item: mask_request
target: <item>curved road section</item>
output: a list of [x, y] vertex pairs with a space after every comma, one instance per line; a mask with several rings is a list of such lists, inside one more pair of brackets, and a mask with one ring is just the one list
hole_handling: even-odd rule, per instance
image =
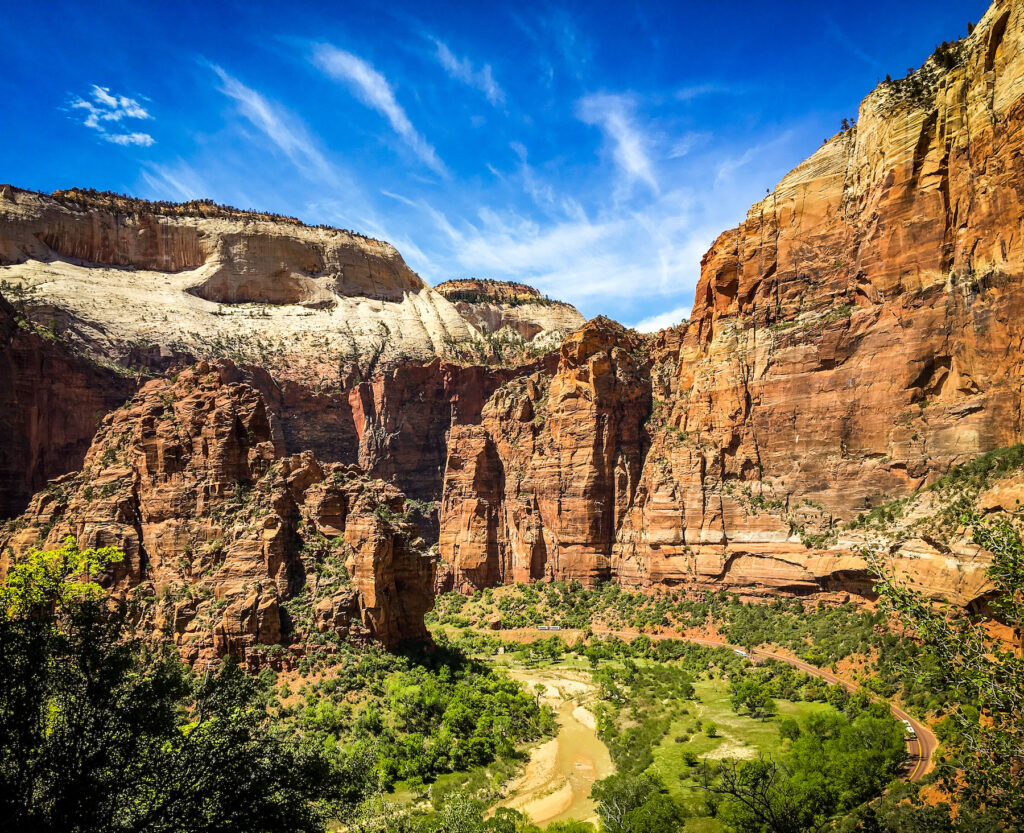
[[[898, 720], [910, 722], [916, 736], [907, 740], [911, 764], [908, 780], [915, 782], [924, 777], [933, 767], [932, 757], [938, 745], [938, 740], [930, 729], [894, 704], [886, 702], [890, 710]], [[789, 664], [808, 674], [819, 677], [830, 683], [841, 685], [850, 691], [857, 690], [855, 685], [811, 664], [792, 658], [764, 651], [747, 651], [739, 646], [719, 641], [689, 637], [683, 637], [689, 641], [712, 647], [725, 647], [742, 653], [754, 661], [769, 658]]]

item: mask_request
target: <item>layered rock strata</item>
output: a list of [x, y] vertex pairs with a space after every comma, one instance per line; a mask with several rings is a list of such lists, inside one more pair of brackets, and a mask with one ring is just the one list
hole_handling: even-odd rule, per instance
[[615, 534], [634, 499], [646, 449], [645, 423], [649, 409], [650, 390], [642, 338], [605, 319], [598, 319], [565, 339], [555, 371], [519, 377], [499, 388], [483, 407], [480, 424], [451, 427], [440, 517], [440, 546], [452, 586], [463, 591], [515, 581], [576, 579], [590, 584], [609, 578]]
[[[998, 0], [966, 40], [941, 50], [907, 79], [881, 84], [861, 105], [857, 125], [829, 141], [753, 208], [739, 228], [723, 233], [705, 257], [690, 321], [660, 334], [648, 347], [651, 408], [638, 478], [620, 476], [631, 499], [621, 504], [622, 489], [607, 486], [606, 467], [590, 461], [591, 449], [613, 426], [596, 422], [584, 438], [561, 435], [557, 458], [582, 461], [572, 478], [552, 473], [547, 488], [563, 499], [580, 499], [578, 518], [613, 516], [610, 559], [590, 549], [584, 562], [554, 577], [612, 576], [625, 585], [731, 588], [749, 595], [870, 592], [871, 579], [854, 541], [839, 535], [841, 523], [895, 495], [908, 494], [961, 460], [1022, 440], [1021, 381], [1024, 353], [1024, 3]], [[511, 395], [501, 388], [484, 409], [483, 427], [452, 434], [442, 515], [441, 554], [462, 590], [508, 578], [501, 566], [506, 539], [541, 540], [546, 548], [556, 536], [520, 533], [520, 498], [506, 498], [499, 447], [523, 444], [515, 420], [487, 420]], [[982, 559], [935, 551], [922, 572], [918, 553], [904, 551], [898, 567], [930, 593], [969, 603], [985, 594]], [[529, 484], [552, 469], [549, 454], [523, 460], [515, 478]], [[562, 364], [552, 378], [533, 383], [561, 388], [571, 373]], [[578, 482], [596, 485], [580, 496]], [[517, 558], [529, 546], [511, 544]], [[637, 431], [628, 419], [626, 441]]]
[[[859, 549], [871, 536], [846, 522], [892, 498], [913, 493], [959, 462], [1022, 440], [1021, 378], [1024, 365], [1024, 2], [997, 0], [965, 41], [942, 47], [914, 74], [879, 86], [862, 103], [857, 124], [833, 138], [790, 174], [705, 256], [690, 320], [649, 340], [600, 319], [577, 330], [555, 354], [507, 369], [483, 368], [434, 358], [451, 343], [481, 341], [480, 328], [516, 331], [515, 314], [536, 302], [524, 288], [480, 282], [445, 286], [449, 299], [423, 287], [385, 244], [280, 218], [196, 207], [109, 206], [0, 190], [0, 277], [37, 296], [34, 303], [82, 344], [135, 351], [155, 368], [210, 351], [238, 355], [251, 365], [243, 378], [266, 412], [269, 464], [306, 449], [334, 464], [359, 462], [369, 474], [391, 479], [420, 502], [440, 501], [441, 586], [467, 591], [507, 581], [566, 579], [737, 591], [747, 596], [871, 594], [871, 576]], [[896, 568], [931, 595], [970, 605], [986, 598], [985, 555], [968, 546], [969, 530], [942, 537], [901, 537], [888, 553]], [[281, 491], [296, 508], [277, 515], [307, 519], [308, 489], [292, 490]], [[48, 537], [47, 497], [39, 496], [27, 520]], [[359, 615], [360, 627], [390, 634], [390, 615]], [[207, 503], [184, 503], [191, 519], [211, 524]], [[161, 344], [131, 343], [154, 331]]]
[[0, 295], [0, 436], [0, 518], [10, 518], [24, 510], [31, 496], [52, 478], [80, 469], [98, 424], [106, 413], [123, 403], [138, 388], [134, 375], [114, 366], [104, 367], [66, 348], [47, 330], [35, 326]]
[[563, 334], [581, 327], [585, 320], [574, 306], [547, 298], [534, 288], [521, 283], [476, 279], [447, 280], [434, 289], [453, 303], [458, 311], [479, 330], [489, 333], [498, 333], [506, 329], [528, 341], [539, 337], [543, 340], [546, 334], [554, 332]]
[[0, 533], [0, 569], [35, 546], [49, 549], [71, 534], [83, 546], [117, 546], [128, 556], [101, 579], [115, 596], [140, 600], [146, 625], [170, 635], [189, 662], [209, 661], [229, 653], [258, 664], [262, 658], [286, 661], [323, 639], [318, 634], [375, 640], [392, 647], [402, 640], [427, 638], [422, 616], [432, 606], [433, 561], [404, 514], [404, 496], [396, 487], [370, 478], [355, 466], [320, 464], [310, 452], [286, 457], [279, 425], [260, 395], [230, 363], [200, 364], [176, 377], [148, 382], [134, 399], [105, 418], [79, 473], [58, 478], [34, 498], [27, 512]]
[[56, 307], [64, 314], [56, 320], [67, 336], [98, 354], [126, 362], [138, 350], [161, 357], [227, 357], [271, 369], [276, 377], [337, 386], [344, 373], [358, 372], [365, 378], [384, 366], [406, 359], [428, 360], [442, 353], [446, 341], [472, 339], [477, 333], [444, 297], [427, 287], [390, 244], [338, 229], [306, 226], [292, 219], [219, 208], [208, 204], [161, 204], [74, 191], [45, 195], [0, 185], [0, 279], [32, 295], [36, 306]]

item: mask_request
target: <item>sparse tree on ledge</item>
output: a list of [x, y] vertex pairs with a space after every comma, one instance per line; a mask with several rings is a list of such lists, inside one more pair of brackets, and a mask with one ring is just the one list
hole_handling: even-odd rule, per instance
[[[1003, 819], [1010, 829], [1019, 830], [1024, 822], [1024, 790], [1020, 789], [1024, 771], [1024, 662], [1020, 643], [1024, 622], [1024, 546], [1020, 534], [1024, 513], [984, 519], [971, 507], [952, 507], [959, 510], [958, 525], [973, 529], [973, 541], [994, 556], [988, 574], [995, 588], [992, 604], [997, 619], [1014, 630], [1018, 644], [1011, 646], [994, 635], [981, 617], [970, 617], [947, 606], [936, 605], [898, 580], [880, 558], [873, 558], [882, 600], [934, 651], [938, 661], [934, 684], [955, 690], [960, 704], [952, 714], [958, 730], [952, 740], [960, 760], [940, 772], [946, 790]], [[909, 669], [912, 674], [926, 673], [921, 669]]]

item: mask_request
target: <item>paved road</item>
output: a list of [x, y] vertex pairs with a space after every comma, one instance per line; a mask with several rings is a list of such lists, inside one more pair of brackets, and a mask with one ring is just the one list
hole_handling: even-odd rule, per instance
[[[887, 703], [892, 714], [899, 720], [909, 721], [917, 737], [907, 741], [911, 764], [911, 768], [907, 777], [911, 781], [918, 781], [933, 768], [932, 758], [939, 741], [930, 729], [893, 703]], [[689, 641], [713, 647], [723, 647], [741, 651], [752, 659], [769, 658], [787, 663], [807, 673], [821, 678], [833, 684], [839, 684], [851, 691], [856, 690], [856, 685], [822, 669], [800, 660], [781, 655], [763, 651], [754, 651], [748, 652], [743, 648], [721, 641], [690, 637]]]

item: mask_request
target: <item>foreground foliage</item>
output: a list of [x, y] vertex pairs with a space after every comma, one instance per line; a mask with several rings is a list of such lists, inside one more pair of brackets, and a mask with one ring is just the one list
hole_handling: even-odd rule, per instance
[[109, 608], [98, 585], [88, 577], [122, 558], [113, 550], [80, 550], [70, 538], [58, 551], [33, 552], [26, 562], [15, 566], [0, 591], [0, 762], [0, 814], [13, 831], [198, 831], [203, 830], [320, 831], [332, 764], [318, 750], [272, 731], [258, 684], [229, 662], [198, 679], [169, 651], [149, 647], [133, 637], [125, 608]]
[[[1024, 824], [1024, 790], [1020, 789], [1024, 766], [1024, 660], [1019, 649], [993, 633], [984, 617], [973, 617], [929, 602], [887, 572], [881, 559], [876, 560], [880, 591], [889, 608], [902, 617], [926, 645], [932, 646], [938, 663], [928, 668], [909, 668], [907, 672], [920, 674], [925, 685], [952, 689], [957, 703], [943, 727], [943, 736], [956, 753], [940, 770], [944, 787], [952, 795], [963, 796], [968, 806], [980, 808], [1017, 830]], [[994, 555], [989, 574], [995, 588], [992, 603], [994, 616], [1020, 638], [1024, 624], [1024, 545], [1020, 532], [1024, 513], [993, 518], [983, 518], [968, 505], [961, 507], [956, 520], [973, 530], [973, 541]], [[961, 824], [961, 829], [972, 829], [971, 825]]]

